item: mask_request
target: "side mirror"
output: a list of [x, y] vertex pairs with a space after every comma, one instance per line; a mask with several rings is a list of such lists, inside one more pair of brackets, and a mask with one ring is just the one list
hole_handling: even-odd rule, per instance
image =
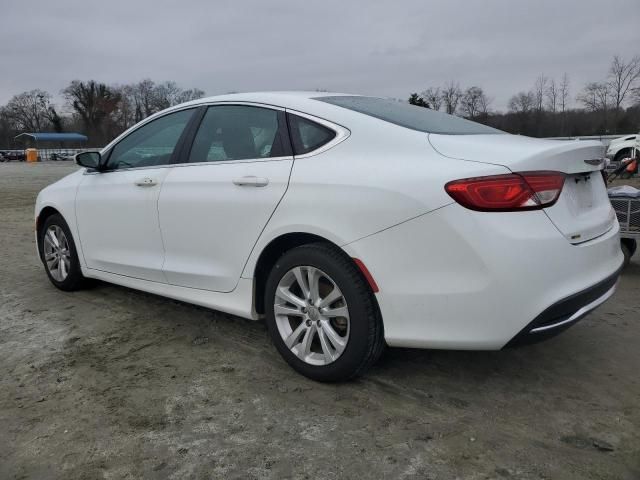
[[101, 154], [98, 152], [92, 151], [94, 152], [83, 152], [75, 155], [75, 162], [80, 166], [91, 169], [100, 169], [101, 165]]

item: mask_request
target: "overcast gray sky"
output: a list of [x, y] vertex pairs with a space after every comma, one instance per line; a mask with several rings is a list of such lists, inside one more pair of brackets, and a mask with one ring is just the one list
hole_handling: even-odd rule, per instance
[[602, 80], [614, 53], [629, 58], [640, 53], [640, 0], [501, 0], [313, 1], [247, 0], [225, 1], [197, 0], [106, 0], [98, 2], [90, 0], [3, 0], [0, 9], [0, 105], [14, 94], [39, 87], [56, 95], [71, 79], [94, 79], [109, 83], [129, 83], [148, 77], [156, 81], [175, 80], [184, 88], [199, 87], [211, 95], [233, 91], [317, 89], [406, 98], [410, 92], [455, 79], [461, 86], [480, 85], [494, 99], [493, 108], [504, 109], [512, 93], [531, 88], [538, 74], [560, 78], [565, 71], [570, 75], [573, 96], [586, 81]]

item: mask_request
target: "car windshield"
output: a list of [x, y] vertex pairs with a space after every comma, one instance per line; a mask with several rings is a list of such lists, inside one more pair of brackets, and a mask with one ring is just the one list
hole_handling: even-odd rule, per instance
[[459, 135], [470, 134], [503, 134], [503, 131], [452, 115], [426, 108], [412, 105], [402, 102], [374, 97], [358, 96], [325, 96], [314, 99], [345, 108], [407, 128], [428, 133]]

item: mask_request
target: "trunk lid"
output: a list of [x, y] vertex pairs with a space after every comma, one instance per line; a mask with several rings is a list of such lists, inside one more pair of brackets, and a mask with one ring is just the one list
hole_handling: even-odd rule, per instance
[[479, 135], [443, 135], [429, 134], [429, 141], [436, 151], [447, 157], [464, 160], [501, 165], [514, 172], [537, 171], [545, 170], [563, 172], [566, 176], [562, 192], [557, 202], [544, 210], [557, 229], [573, 244], [581, 243], [600, 236], [612, 228], [615, 223], [615, 215], [608, 198], [606, 188], [600, 172], [604, 165], [604, 146], [599, 141], [570, 141], [546, 140], [507, 134]]

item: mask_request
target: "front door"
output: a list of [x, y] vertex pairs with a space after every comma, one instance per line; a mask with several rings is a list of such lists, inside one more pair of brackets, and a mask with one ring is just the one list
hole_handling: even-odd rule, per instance
[[177, 146], [194, 111], [190, 109], [168, 114], [144, 124], [124, 138], [105, 154], [107, 164], [105, 170], [100, 172], [85, 171], [76, 196], [76, 212], [80, 241], [85, 262], [88, 268], [156, 282], [166, 282], [162, 269], [164, 254], [158, 218], [158, 200], [161, 187], [173, 164], [177, 161]]

